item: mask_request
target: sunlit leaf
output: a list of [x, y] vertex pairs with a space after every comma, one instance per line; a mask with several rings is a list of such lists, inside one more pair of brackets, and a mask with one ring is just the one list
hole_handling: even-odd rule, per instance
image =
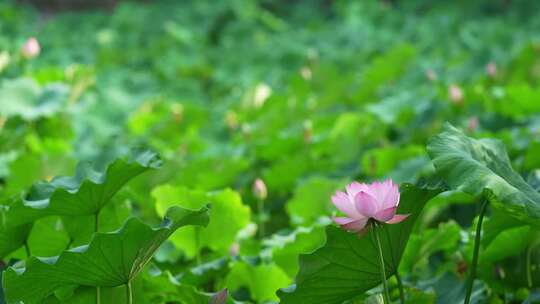
[[286, 207], [287, 212], [289, 215], [293, 224], [298, 225], [309, 225], [315, 222], [320, 216], [330, 216], [334, 208], [330, 199], [331, 196], [336, 190], [341, 188], [345, 183], [344, 181], [334, 180], [322, 177], [312, 177], [300, 184], [295, 191], [292, 198], [287, 202]]
[[213, 204], [210, 214], [210, 221], [208, 227], [204, 230], [194, 227], [186, 227], [179, 230], [171, 237], [171, 241], [189, 257], [194, 257], [196, 253], [205, 247], [222, 252], [228, 252], [228, 251], [238, 232], [250, 222], [250, 216], [251, 212], [248, 206], [244, 205], [239, 194], [231, 189], [227, 189], [219, 191], [209, 192], [189, 189], [181, 186], [164, 185], [154, 189], [152, 194], [156, 201], [156, 208], [159, 214], [163, 214], [170, 205], [178, 205], [187, 208], [199, 208], [209, 203]]
[[284, 271], [279, 267], [272, 263], [268, 264], [252, 265], [242, 261], [234, 263], [230, 272], [226, 278], [226, 286], [231, 290], [236, 290], [242, 287], [247, 287], [249, 290], [252, 298], [259, 302], [274, 300], [278, 299], [275, 293], [279, 288], [282, 288], [290, 284], [290, 279]]
[[108, 166], [104, 172], [98, 172], [85, 163], [78, 166], [77, 174], [73, 177], [58, 177], [49, 182], [42, 182], [37, 184], [31, 189], [26, 198], [10, 206], [6, 214], [7, 225], [15, 226], [31, 222], [38, 218], [50, 215], [73, 216], [97, 214], [110, 200], [129, 180], [150, 169], [159, 167], [161, 162], [155, 153], [148, 151], [141, 151], [129, 159], [118, 159]]

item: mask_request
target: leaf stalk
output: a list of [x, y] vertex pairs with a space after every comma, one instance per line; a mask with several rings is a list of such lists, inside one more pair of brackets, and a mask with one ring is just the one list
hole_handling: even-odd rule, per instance
[[126, 302], [127, 304], [131, 304], [133, 303], [133, 299], [132, 290], [131, 281], [128, 281], [126, 284]]
[[466, 293], [465, 297], [464, 304], [468, 304], [470, 303], [474, 282], [476, 276], [476, 272], [478, 261], [481, 237], [481, 232], [483, 220], [488, 202], [487, 199], [483, 201], [480, 212], [478, 222], [476, 227], [476, 231], [474, 245], [473, 258], [470, 270], [470, 274], [468, 279]]
[[382, 229], [382, 226], [378, 225], [375, 221], [372, 222], [373, 228], [373, 233], [375, 237], [376, 243], [378, 250], [379, 256], [380, 268], [381, 278], [383, 286], [383, 291], [384, 289], [383, 296], [384, 302], [385, 304], [389, 304], [390, 303], [390, 299], [387, 282], [384, 258], [381, 245], [379, 233], [379, 229]]
[[401, 278], [399, 274], [399, 270], [397, 268], [395, 274], [395, 275], [397, 282], [399, 291], [400, 301], [401, 304], [405, 304], [405, 295], [403, 286]]

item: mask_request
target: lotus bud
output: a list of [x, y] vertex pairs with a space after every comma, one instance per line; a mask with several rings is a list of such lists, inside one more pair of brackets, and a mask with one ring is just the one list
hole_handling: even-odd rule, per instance
[[254, 181], [252, 192], [253, 190], [253, 194], [257, 199], [261, 200], [265, 200], [267, 197], [267, 189], [266, 185], [262, 179], [258, 178]]
[[234, 257], [238, 256], [240, 252], [240, 245], [236, 242], [235, 242], [230, 246], [229, 250], [229, 254]]
[[431, 82], [433, 82], [437, 80], [438, 78], [437, 74], [431, 69], [427, 69], [429, 70], [426, 70], [425, 75], [427, 79]]
[[34, 37], [30, 37], [25, 43], [22, 48], [21, 51], [22, 56], [26, 59], [31, 59], [37, 57], [40, 53], [41, 48], [40, 47], [38, 40]]
[[449, 86], [448, 91], [449, 99], [455, 104], [461, 104], [463, 101], [464, 95], [462, 89], [457, 85], [453, 84]]
[[470, 131], [474, 131], [478, 128], [479, 124], [479, 120], [477, 116], [473, 116], [468, 119], [468, 128]]
[[489, 77], [494, 78], [497, 74], [497, 67], [495, 63], [493, 62], [489, 62], [486, 66], [486, 72]]

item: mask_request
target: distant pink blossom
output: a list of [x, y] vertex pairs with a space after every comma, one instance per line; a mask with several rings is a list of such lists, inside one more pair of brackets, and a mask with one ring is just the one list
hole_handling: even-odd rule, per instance
[[392, 180], [387, 180], [383, 182], [374, 182], [369, 184], [354, 182], [346, 186], [346, 192], [337, 191], [332, 199], [333, 204], [342, 212], [347, 216], [345, 217], [334, 217], [334, 221], [344, 229], [362, 235], [367, 231], [369, 220], [374, 220], [378, 222], [390, 224], [398, 223], [406, 219], [409, 215], [396, 214], [397, 208], [399, 204], [400, 196], [398, 184], [394, 184]]
[[34, 37], [30, 37], [25, 43], [22, 47], [21, 52], [22, 56], [27, 59], [31, 59], [37, 57], [40, 53], [41, 48], [39, 43], [37, 39]]
[[428, 69], [427, 71], [426, 69], [425, 75], [428, 80], [432, 82], [436, 81], [438, 77], [434, 70], [430, 69]]
[[489, 62], [486, 66], [486, 72], [488, 76], [492, 77], [492, 78], [496, 76], [497, 72], [497, 65], [493, 62]]
[[449, 98], [453, 103], [458, 104], [462, 103], [464, 96], [462, 89], [457, 85], [455, 84], [453, 84], [449, 86], [448, 90]]
[[473, 116], [469, 118], [468, 121], [467, 126], [468, 124], [468, 129], [471, 131], [475, 131], [479, 126], [479, 120], [477, 116]]
[[239, 243], [236, 242], [232, 244], [229, 249], [229, 252], [231, 256], [238, 256], [240, 252], [240, 247]]

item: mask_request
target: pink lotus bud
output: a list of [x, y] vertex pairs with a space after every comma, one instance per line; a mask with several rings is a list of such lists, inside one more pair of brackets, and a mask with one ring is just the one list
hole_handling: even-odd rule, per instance
[[495, 63], [493, 62], [489, 62], [486, 66], [486, 72], [489, 77], [494, 78], [496, 76], [497, 72], [497, 67]]
[[438, 79], [437, 75], [432, 69], [428, 69], [425, 73], [426, 78], [430, 81], [433, 82], [437, 80]]
[[25, 43], [22, 48], [21, 51], [22, 56], [27, 59], [31, 59], [37, 57], [39, 54], [41, 49], [38, 40], [34, 37], [30, 37]]
[[468, 128], [470, 131], [474, 131], [478, 128], [479, 124], [479, 120], [477, 116], [473, 116], [469, 118], [468, 123]]
[[239, 244], [235, 242], [230, 247], [229, 251], [230, 255], [234, 257], [239, 255], [240, 250], [240, 246]]
[[346, 192], [337, 191], [332, 198], [333, 205], [347, 216], [345, 217], [334, 217], [334, 221], [344, 229], [362, 235], [367, 232], [369, 220], [390, 224], [398, 223], [406, 219], [409, 215], [396, 214], [397, 208], [399, 204], [400, 196], [398, 184], [394, 184], [392, 180], [387, 180], [383, 182], [375, 182], [368, 184], [353, 182], [346, 187]]
[[265, 200], [267, 197], [267, 188], [263, 180], [259, 178], [257, 178], [254, 183], [253, 186], [253, 193], [256, 198], [260, 200]]
[[453, 103], [458, 104], [462, 103], [463, 101], [464, 95], [462, 89], [457, 85], [453, 84], [449, 86], [448, 91], [449, 98]]

